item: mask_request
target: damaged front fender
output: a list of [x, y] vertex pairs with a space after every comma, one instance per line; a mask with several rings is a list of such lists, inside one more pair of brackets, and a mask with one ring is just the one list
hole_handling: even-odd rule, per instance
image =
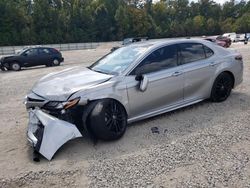
[[53, 156], [60, 147], [68, 141], [75, 138], [80, 137], [82, 137], [82, 135], [74, 124], [61, 120], [50, 115], [46, 113], [39, 109], [34, 109], [29, 111], [29, 124], [27, 134], [29, 143], [30, 142], [31, 143], [35, 150], [49, 160], [51, 160]]

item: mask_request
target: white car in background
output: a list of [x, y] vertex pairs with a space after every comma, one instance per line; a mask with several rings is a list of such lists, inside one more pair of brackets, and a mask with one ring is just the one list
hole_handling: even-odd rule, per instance
[[237, 34], [237, 37], [238, 41], [242, 41], [240, 42], [245, 41], [245, 34]]
[[232, 42], [237, 42], [240, 40], [237, 38], [237, 34], [233, 32], [234, 33], [227, 33], [223, 34], [223, 37], [227, 37], [231, 39]]

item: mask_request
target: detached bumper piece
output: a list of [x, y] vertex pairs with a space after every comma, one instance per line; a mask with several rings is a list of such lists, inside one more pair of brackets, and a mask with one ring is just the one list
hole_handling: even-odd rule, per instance
[[82, 135], [74, 124], [61, 120], [50, 115], [46, 113], [39, 109], [29, 110], [29, 122], [27, 134], [28, 140], [31, 144], [36, 152], [40, 153], [42, 155], [49, 160], [51, 160], [53, 156], [60, 147], [68, 141], [78, 137], [82, 137]]
[[0, 61], [0, 70], [5, 71], [6, 69], [2, 64]]

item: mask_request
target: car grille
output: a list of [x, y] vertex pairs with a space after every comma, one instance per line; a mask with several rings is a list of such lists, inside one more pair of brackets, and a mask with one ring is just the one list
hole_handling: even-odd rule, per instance
[[39, 107], [40, 108], [44, 106], [48, 101], [41, 99], [37, 99], [29, 97], [27, 97], [26, 102], [26, 107], [27, 109], [32, 108]]
[[37, 99], [29, 98], [28, 96], [27, 101], [34, 102], [42, 102], [42, 103], [46, 100]]

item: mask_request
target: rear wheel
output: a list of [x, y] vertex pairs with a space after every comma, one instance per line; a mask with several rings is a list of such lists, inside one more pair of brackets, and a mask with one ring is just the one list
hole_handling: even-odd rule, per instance
[[108, 99], [103, 99], [105, 100], [100, 100], [95, 106], [88, 116], [88, 120], [87, 122], [90, 129], [96, 138], [109, 141], [110, 140], [115, 140], [121, 138], [124, 134], [126, 130], [127, 124], [127, 116], [125, 110], [122, 105], [115, 101], [116, 100]]
[[60, 61], [58, 59], [54, 59], [52, 63], [53, 66], [59, 66], [60, 65]]
[[15, 71], [19, 71], [21, 68], [20, 64], [17, 62], [13, 62], [11, 65], [11, 69]]
[[226, 100], [230, 95], [231, 91], [233, 87], [233, 79], [231, 75], [225, 72], [223, 72], [217, 77], [213, 85], [212, 91], [211, 94], [211, 100], [215, 102], [222, 102]]

